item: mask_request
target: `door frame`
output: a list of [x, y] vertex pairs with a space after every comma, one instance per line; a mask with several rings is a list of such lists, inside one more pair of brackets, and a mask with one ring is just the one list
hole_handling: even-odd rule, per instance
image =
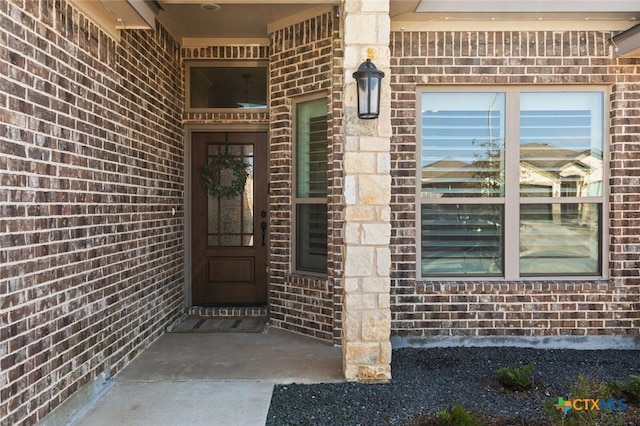
[[[189, 308], [193, 306], [192, 299], [192, 252], [191, 248], [192, 238], [192, 223], [191, 219], [192, 207], [192, 193], [193, 183], [191, 179], [192, 166], [191, 162], [192, 148], [192, 133], [199, 132], [225, 133], [240, 132], [254, 132], [258, 133], [263, 132], [267, 134], [267, 172], [269, 176], [270, 152], [269, 124], [187, 124], [184, 128], [184, 198], [184, 256], [185, 260], [184, 265], [184, 295], [185, 307]], [[270, 204], [270, 198], [268, 195], [266, 203]], [[267, 296], [267, 306], [270, 300]]]

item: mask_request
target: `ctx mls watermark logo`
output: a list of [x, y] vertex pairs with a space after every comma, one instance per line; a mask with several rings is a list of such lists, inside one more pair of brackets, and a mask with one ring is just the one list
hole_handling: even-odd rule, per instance
[[562, 397], [558, 397], [558, 402], [554, 406], [566, 416], [570, 410], [581, 411], [603, 411], [607, 410], [612, 411], [624, 411], [627, 407], [626, 399], [582, 399], [566, 400]]

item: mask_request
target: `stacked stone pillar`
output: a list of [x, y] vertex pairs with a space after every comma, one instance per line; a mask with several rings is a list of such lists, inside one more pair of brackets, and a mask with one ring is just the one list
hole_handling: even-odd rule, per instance
[[[391, 378], [390, 311], [390, 210], [391, 188], [390, 163], [390, 139], [391, 135], [389, 70], [390, 62], [389, 41], [390, 33], [389, 0], [346, 0], [344, 4], [345, 126], [344, 179], [344, 198], [346, 203], [344, 236], [345, 248], [343, 315], [343, 369], [346, 380], [371, 381], [387, 381]], [[378, 119], [362, 120], [357, 117], [357, 87], [352, 75], [367, 57], [387, 75], [382, 81], [381, 111]]]

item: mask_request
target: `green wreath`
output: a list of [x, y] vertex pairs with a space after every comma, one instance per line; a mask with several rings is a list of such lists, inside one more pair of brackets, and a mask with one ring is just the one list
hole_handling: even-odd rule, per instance
[[[201, 182], [208, 195], [220, 198], [237, 196], [243, 194], [248, 174], [248, 165], [240, 159], [235, 158], [226, 153], [213, 157], [201, 167]], [[220, 181], [221, 171], [225, 169], [231, 170], [233, 177], [229, 183], [224, 186]]]

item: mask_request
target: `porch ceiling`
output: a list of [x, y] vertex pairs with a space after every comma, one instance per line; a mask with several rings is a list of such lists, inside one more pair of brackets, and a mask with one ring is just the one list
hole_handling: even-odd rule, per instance
[[159, 12], [158, 18], [173, 36], [182, 41], [186, 39], [266, 39], [268, 35], [267, 26], [286, 19], [322, 5], [327, 6], [333, 2], [324, 0], [289, 2], [274, 1], [249, 3], [238, 1], [229, 2], [229, 0], [216, 1], [200, 0], [160, 0], [159, 2], [163, 10]]
[[[441, 24], [454, 25], [458, 23], [471, 30], [478, 23], [484, 22], [496, 29], [504, 29], [507, 23], [532, 22], [528, 26], [533, 28], [541, 22], [582, 22], [583, 27], [588, 23], [595, 28], [622, 31], [632, 27], [640, 18], [640, 8], [637, 0], [563, 0], [539, 0], [527, 2], [516, 2], [512, 0], [390, 0], [390, 12], [393, 29], [403, 28], [412, 29], [419, 25], [423, 30], [426, 25], [435, 30]], [[292, 23], [319, 11], [341, 3], [340, 0], [155, 0], [162, 8], [157, 17], [175, 38], [185, 45], [198, 45], [200, 40], [212, 39], [261, 43], [266, 44], [269, 31]], [[522, 28], [519, 23], [515, 28]]]
[[[202, 39], [257, 40], [261, 39], [266, 40], [268, 36], [268, 28], [277, 27], [291, 22], [297, 17], [307, 15], [323, 8], [328, 10], [331, 6], [340, 4], [342, 0], [271, 0], [267, 1], [253, 0], [157, 0], [163, 9], [158, 14], [158, 18], [173, 36], [184, 43], [189, 44], [195, 40]], [[413, 13], [420, 0], [390, 0], [391, 16]]]

